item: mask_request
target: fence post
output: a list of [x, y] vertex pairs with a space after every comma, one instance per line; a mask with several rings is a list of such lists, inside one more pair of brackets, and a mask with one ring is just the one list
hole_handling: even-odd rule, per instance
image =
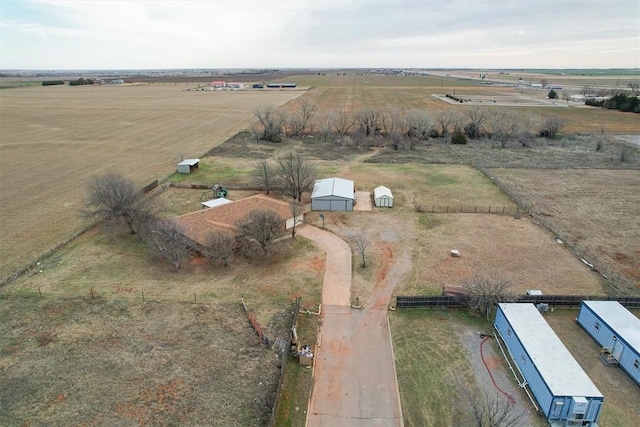
[[475, 206], [474, 209], [474, 213], [477, 213], [477, 206]]
[[142, 297], [143, 304], [145, 302], [144, 293], [144, 291], [141, 291]]
[[489, 215], [491, 212], [491, 206], [489, 206], [488, 211]]
[[38, 287], [39, 296], [42, 297], [42, 295], [40, 287]]

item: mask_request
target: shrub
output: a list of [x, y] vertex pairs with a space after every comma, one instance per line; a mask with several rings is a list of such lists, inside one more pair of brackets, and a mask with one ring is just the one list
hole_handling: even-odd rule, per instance
[[467, 139], [463, 133], [462, 131], [458, 130], [453, 136], [451, 142], [452, 144], [456, 144], [461, 145], [467, 144]]
[[42, 82], [42, 86], [47, 86], [60, 85], [64, 85], [64, 81], [59, 80], [55, 80], [53, 81], [44, 81]]
[[558, 95], [556, 91], [555, 93], [555, 90], [551, 89], [549, 93], [548, 94], [548, 98], [551, 99], [558, 99]]

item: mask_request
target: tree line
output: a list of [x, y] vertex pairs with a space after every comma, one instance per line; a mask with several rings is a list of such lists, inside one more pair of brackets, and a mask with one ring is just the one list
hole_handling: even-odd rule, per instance
[[264, 141], [277, 143], [288, 137], [301, 137], [305, 135], [315, 135], [334, 144], [358, 148], [362, 146], [391, 146], [394, 150], [413, 149], [422, 141], [439, 137], [449, 143], [466, 144], [468, 140], [487, 139], [499, 141], [503, 148], [512, 140], [526, 147], [537, 137], [554, 138], [566, 124], [564, 119], [553, 114], [543, 117], [534, 116], [529, 113], [504, 110], [491, 111], [481, 107], [472, 107], [463, 111], [451, 108], [444, 109], [434, 112], [421, 109], [412, 109], [405, 111], [393, 106], [386, 109], [366, 107], [354, 112], [344, 110], [318, 111], [317, 105], [305, 98], [297, 102], [291, 111], [269, 106], [257, 107], [253, 112], [258, 122], [252, 127], [252, 134], [255, 142]]

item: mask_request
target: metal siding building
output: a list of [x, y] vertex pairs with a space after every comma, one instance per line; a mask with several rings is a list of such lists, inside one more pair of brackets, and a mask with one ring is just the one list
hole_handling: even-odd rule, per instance
[[580, 421], [580, 425], [591, 426], [597, 422], [604, 399], [603, 396], [566, 348], [532, 303], [502, 303], [498, 305], [494, 326], [530, 390], [547, 420], [553, 424], [565, 424], [571, 421]]
[[374, 199], [376, 207], [393, 207], [393, 197], [392, 193], [390, 189], [384, 186], [380, 186], [374, 189]]
[[317, 180], [314, 186], [311, 197], [311, 210], [338, 211], [349, 211], [353, 210], [354, 198], [354, 186], [353, 181], [337, 178], [329, 178], [325, 179]]
[[640, 319], [616, 301], [583, 301], [577, 321], [596, 342], [616, 359], [619, 366], [630, 375], [635, 382], [640, 385]]
[[192, 172], [196, 169], [198, 168], [198, 166], [200, 159], [186, 159], [177, 164], [177, 170], [179, 173], [183, 173], [188, 174]]

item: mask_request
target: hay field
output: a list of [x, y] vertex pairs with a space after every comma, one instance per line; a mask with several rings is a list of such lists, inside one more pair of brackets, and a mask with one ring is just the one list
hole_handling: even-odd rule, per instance
[[619, 273], [627, 277], [640, 291], [640, 191], [640, 170], [601, 170], [569, 169], [563, 170], [531, 169], [494, 169], [490, 172], [500, 179], [517, 194], [534, 204], [534, 210], [542, 213], [546, 220], [562, 231], [565, 238], [585, 252], [594, 256], [592, 262], [611, 266]]
[[252, 110], [259, 105], [267, 104], [280, 105], [300, 95], [302, 91], [187, 92], [184, 85], [168, 84], [72, 87], [67, 86], [29, 87], [0, 91], [0, 231], [2, 235], [0, 250], [0, 278], [6, 277], [19, 267], [39, 256], [48, 249], [84, 226], [78, 214], [84, 193], [84, 184], [90, 176], [118, 170], [142, 186], [173, 172], [180, 155], [191, 157], [199, 156], [253, 122]]

